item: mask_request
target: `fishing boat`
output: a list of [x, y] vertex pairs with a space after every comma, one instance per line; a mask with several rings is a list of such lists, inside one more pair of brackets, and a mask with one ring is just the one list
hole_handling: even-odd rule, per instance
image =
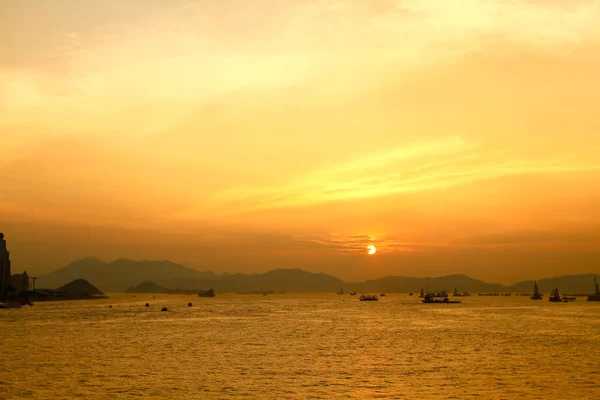
[[339, 295], [343, 295], [344, 293], [343, 287], [342, 289], [341, 287], [339, 292], [336, 293]]
[[364, 295], [364, 294], [360, 296], [359, 300], [362, 301], [378, 301], [378, 296], [373, 294], [374, 295]]
[[215, 297], [215, 293], [213, 289], [210, 289], [206, 290], [201, 290], [198, 292], [198, 296], [201, 297]]
[[550, 297], [549, 298], [549, 302], [561, 302], [563, 301], [561, 297], [557, 288], [555, 288], [552, 292]]
[[587, 298], [587, 301], [600, 301], [600, 289], [598, 284], [596, 280], [596, 278], [594, 278], [595, 286], [595, 291], [593, 295], [589, 295]]
[[447, 296], [443, 297], [434, 296], [434, 295], [427, 293], [424, 297], [422, 301], [422, 303], [427, 304], [457, 304], [461, 303], [460, 301], [456, 300], [450, 300]]
[[542, 300], [542, 296], [543, 296], [539, 291], [537, 284], [537, 282], [534, 282], [534, 291], [533, 295], [530, 298], [533, 300]]

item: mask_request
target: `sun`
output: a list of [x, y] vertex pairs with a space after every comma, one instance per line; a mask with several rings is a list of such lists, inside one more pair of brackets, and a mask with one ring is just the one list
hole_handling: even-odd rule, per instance
[[371, 255], [375, 254], [377, 250], [375, 246], [373, 245], [369, 245], [368, 247], [367, 245], [368, 254]]

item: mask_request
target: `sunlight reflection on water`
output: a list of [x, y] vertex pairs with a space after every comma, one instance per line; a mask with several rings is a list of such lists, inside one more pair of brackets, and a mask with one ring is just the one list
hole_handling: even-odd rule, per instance
[[[1, 345], [0, 398], [12, 399], [77, 398], [267, 398], [397, 398], [408, 399], [485, 398], [563, 398], [600, 399], [600, 304], [589, 303], [580, 298], [575, 302], [554, 304], [515, 297], [496, 299], [473, 296], [456, 305], [422, 305], [418, 299], [402, 294], [390, 294], [378, 302], [362, 303], [354, 297], [323, 294], [305, 295], [220, 295], [209, 300], [191, 296], [153, 296], [114, 294], [106, 301], [36, 303], [34, 307], [0, 312]], [[170, 312], [159, 312], [166, 305]]]

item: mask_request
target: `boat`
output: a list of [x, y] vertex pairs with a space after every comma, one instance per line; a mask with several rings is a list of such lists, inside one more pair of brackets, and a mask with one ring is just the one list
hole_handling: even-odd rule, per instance
[[470, 296], [472, 295], [468, 292], [458, 292], [456, 288], [454, 288], [453, 296], [455, 297], [459, 297]]
[[576, 297], [571, 297], [563, 296], [562, 301], [565, 302], [575, 301], [576, 299]]
[[341, 287], [339, 292], [336, 293], [339, 295], [343, 295], [344, 293], [343, 287], [342, 289]]
[[425, 292], [422, 288], [419, 295], [419, 298], [432, 297], [448, 297], [448, 293], [445, 291], [436, 292], [430, 291]]
[[537, 282], [534, 282], [534, 291], [533, 295], [530, 298], [533, 300], [542, 300], [542, 296], [543, 296], [539, 291], [537, 284]]
[[411, 292], [410, 291], [409, 296], [413, 296], [413, 292]]
[[350, 292], [349, 295], [353, 296], [357, 295], [357, 292]]
[[587, 301], [600, 301], [600, 289], [598, 284], [596, 280], [596, 278], [594, 278], [595, 288], [594, 294], [590, 295], [589, 296], [588, 294]]
[[549, 302], [561, 302], [563, 301], [561, 297], [557, 288], [555, 288], [552, 292], [550, 297], [549, 298]]
[[198, 296], [201, 297], [215, 297], [215, 293], [213, 289], [210, 289], [206, 290], [201, 290], [198, 292]]
[[381, 293], [380, 296], [380, 297], [384, 297], [387, 295], [385, 293]]
[[461, 301], [455, 300], [450, 300], [447, 296], [441, 297], [435, 296], [428, 293], [424, 297], [422, 301], [422, 303], [427, 304], [434, 304], [432, 303], [441, 304], [457, 304], [461, 303]]
[[374, 295], [364, 295], [364, 294], [360, 296], [359, 300], [362, 301], [378, 301], [378, 296], [373, 294]]

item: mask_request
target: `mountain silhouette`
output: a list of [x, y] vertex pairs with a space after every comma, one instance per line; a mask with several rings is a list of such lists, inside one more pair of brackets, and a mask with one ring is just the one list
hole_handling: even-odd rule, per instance
[[171, 291], [168, 289], [163, 287], [156, 284], [152, 282], [145, 281], [134, 287], [129, 287], [124, 293], [168, 293]]
[[379, 278], [349, 285], [351, 290], [365, 292], [415, 292], [421, 289], [428, 291], [433, 291], [437, 292], [442, 291], [452, 292], [456, 288], [460, 291], [467, 291], [496, 292], [507, 291], [507, 287], [501, 284], [487, 283], [470, 277], [466, 275], [455, 274], [439, 277], [430, 277], [420, 278], [396, 276], [391, 276]]
[[[539, 289], [542, 292], [549, 292], [558, 287], [561, 293], [593, 293], [594, 287], [594, 277], [600, 282], [600, 275], [596, 274], [581, 274], [579, 275], [568, 275], [550, 278], [541, 279], [536, 281]], [[510, 290], [516, 292], [531, 292], [535, 281], [523, 281], [509, 287]]]
[[92, 296], [104, 295], [105, 294], [85, 279], [77, 279], [65, 285], [59, 287], [58, 290], [73, 293], [80, 293]]
[[203, 279], [213, 279], [216, 275], [212, 272], [202, 272], [168, 261], [135, 261], [123, 258], [107, 263], [95, 257], [89, 257], [73, 262], [65, 267], [39, 277], [36, 286], [42, 288], [54, 288], [76, 279], [84, 278], [106, 291], [123, 291], [129, 287], [137, 285], [141, 282], [146, 281], [158, 282], [169, 287], [177, 287], [179, 282], [184, 282]]
[[[133, 292], [162, 293], [178, 290], [194, 290], [212, 288], [219, 293], [228, 292], [336, 292], [342, 289], [346, 292], [417, 292], [421, 289], [428, 291], [443, 291], [452, 292], [455, 288], [460, 291], [479, 292], [533, 292], [533, 281], [525, 281], [509, 286], [496, 283], [487, 283], [462, 274], [423, 278], [396, 276], [390, 276], [359, 282], [349, 283], [330, 275], [310, 272], [299, 269], [276, 269], [265, 273], [245, 274], [216, 274], [210, 271], [199, 271], [168, 261], [135, 261], [127, 259], [120, 259], [107, 263], [97, 258], [90, 257], [73, 262], [67, 266], [40, 277], [36, 286], [43, 288], [54, 288], [76, 279], [86, 279], [107, 292], [122, 292], [129, 288]], [[562, 293], [592, 293], [594, 276], [600, 280], [600, 276], [596, 274], [583, 274], [541, 279], [536, 282], [543, 293], [558, 287]]]

